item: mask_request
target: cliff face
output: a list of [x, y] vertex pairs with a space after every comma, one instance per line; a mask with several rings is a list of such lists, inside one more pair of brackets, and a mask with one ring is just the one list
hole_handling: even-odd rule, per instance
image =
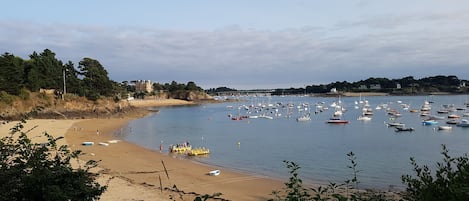
[[[52, 95], [48, 95], [39, 93], [31, 93], [29, 97], [25, 99], [15, 98], [10, 104], [4, 103], [0, 103], [1, 118], [5, 120], [17, 120], [21, 118], [21, 114], [26, 113], [38, 108], [41, 108], [33, 118], [63, 119], [102, 118], [120, 117], [132, 115], [140, 116], [146, 114], [145, 109], [133, 107], [127, 100], [116, 101], [111, 98], [100, 99], [96, 101], [90, 101], [83, 97], [79, 97], [71, 95], [67, 95], [65, 101], [57, 98]], [[214, 98], [202, 92], [185, 92], [173, 94], [162, 93], [155, 97], [146, 97], [149, 98], [167, 99], [171, 98], [196, 102], [213, 100]]]
[[101, 99], [97, 101], [90, 101], [85, 98], [81, 97], [67, 96], [66, 101], [48, 95], [40, 94], [33, 94], [32, 92], [31, 96], [26, 99], [21, 99], [17, 98], [9, 104], [4, 103], [0, 104], [1, 116], [3, 120], [16, 120], [20, 119], [22, 114], [37, 110], [37, 112], [32, 118], [66, 119], [89, 118], [96, 118], [117, 117], [134, 113], [141, 113], [138, 108], [131, 107], [127, 101], [120, 101], [116, 102], [112, 99]]

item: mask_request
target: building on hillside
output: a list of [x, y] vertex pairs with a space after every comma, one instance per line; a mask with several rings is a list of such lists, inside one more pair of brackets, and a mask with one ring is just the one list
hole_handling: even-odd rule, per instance
[[366, 90], [369, 88], [365, 85], [360, 85], [358, 89], [361, 90]]
[[144, 92], [148, 93], [153, 92], [153, 86], [151, 81], [149, 80], [139, 80], [135, 81], [135, 86], [136, 92]]
[[402, 87], [400, 83], [396, 83], [396, 87], [397, 89], [401, 89]]
[[370, 89], [376, 90], [380, 90], [381, 89], [381, 85], [379, 84], [371, 84], [370, 87]]

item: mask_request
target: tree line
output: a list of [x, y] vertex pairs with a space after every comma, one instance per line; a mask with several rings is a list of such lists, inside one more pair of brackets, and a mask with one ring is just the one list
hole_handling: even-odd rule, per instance
[[371, 77], [365, 80], [361, 80], [356, 82], [338, 81], [333, 83], [322, 85], [311, 85], [304, 88], [276, 89], [274, 93], [278, 95], [287, 93], [291, 94], [312, 93], [328, 93], [334, 88], [342, 92], [381, 92], [395, 94], [397, 95], [402, 94], [408, 95], [440, 92], [459, 93], [468, 93], [468, 88], [464, 85], [469, 83], [467, 80], [462, 80], [453, 75], [448, 76], [438, 75], [437, 76], [427, 77], [420, 79], [416, 79], [412, 76], [408, 76], [400, 79], [376, 78]]
[[[114, 81], [109, 78], [108, 73], [102, 64], [97, 60], [90, 58], [83, 58], [76, 67], [73, 62], [69, 61], [65, 63], [56, 58], [56, 54], [48, 49], [46, 49], [39, 53], [35, 52], [31, 53], [28, 59], [24, 59], [9, 53], [5, 53], [0, 56], [0, 90], [11, 95], [20, 95], [24, 89], [33, 92], [38, 92], [42, 89], [54, 89], [57, 96], [61, 96], [65, 93], [70, 93], [86, 97], [91, 100], [96, 100], [101, 97], [108, 97], [125, 98], [129, 92], [135, 92], [135, 86], [129, 85], [128, 80], [120, 83]], [[186, 84], [177, 83], [175, 80], [174, 82], [162, 84], [156, 83], [153, 86], [155, 90], [163, 90], [173, 92], [180, 90], [193, 90], [202, 91], [201, 88], [191, 81]]]
[[42, 89], [54, 89], [57, 96], [66, 93], [71, 93], [86, 97], [95, 100], [101, 96], [107, 97], [119, 94], [124, 91], [120, 84], [112, 80], [108, 77], [108, 73], [98, 60], [90, 58], [84, 58], [79, 62], [77, 67], [70, 61], [64, 63], [60, 60], [56, 58], [56, 54], [49, 49], [45, 49], [44, 51], [39, 53], [35, 52], [29, 55], [29, 59], [24, 59], [9, 53], [5, 53], [0, 56], [0, 91], [4, 91], [11, 95], [19, 95], [23, 89], [33, 92], [38, 92]]

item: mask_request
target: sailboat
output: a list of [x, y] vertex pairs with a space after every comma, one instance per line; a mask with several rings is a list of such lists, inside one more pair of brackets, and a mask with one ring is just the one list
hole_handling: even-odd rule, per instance
[[297, 118], [298, 123], [299, 122], [303, 122], [310, 121], [311, 119], [310, 113], [306, 113], [308, 114], [305, 114]]
[[333, 117], [326, 121], [326, 123], [335, 124], [348, 124], [349, 122], [348, 120], [342, 119], [343, 112], [345, 111], [345, 110], [342, 105], [342, 103], [339, 95], [339, 100], [337, 105], [335, 106], [335, 110], [333, 114]]

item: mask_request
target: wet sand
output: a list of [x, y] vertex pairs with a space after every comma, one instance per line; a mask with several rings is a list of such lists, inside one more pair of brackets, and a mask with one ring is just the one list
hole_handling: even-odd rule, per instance
[[[126, 124], [130, 119], [91, 119], [78, 122], [73, 126], [77, 128], [70, 129], [66, 136], [67, 142], [72, 148], [81, 150], [87, 154], [80, 158], [84, 160], [100, 160], [100, 167], [104, 169], [103, 174], [119, 178], [129, 182], [127, 186], [142, 187], [142, 192], [137, 191], [134, 193], [131, 191], [121, 194], [121, 190], [117, 191], [113, 190], [114, 184], [110, 183], [110, 190], [104, 195], [102, 200], [116, 200], [116, 198], [122, 199], [123, 197], [140, 200], [155, 200], [154, 198], [158, 197], [162, 200], [169, 199], [171, 195], [176, 197], [180, 196], [178, 194], [170, 191], [165, 191], [161, 192], [160, 185], [160, 178], [163, 188], [172, 188], [175, 184], [178, 189], [184, 191], [185, 193], [194, 192], [202, 195], [207, 194], [222, 193], [222, 198], [233, 200], [266, 200], [271, 197], [270, 193], [283, 187], [283, 182], [272, 178], [268, 178], [254, 175], [244, 174], [222, 168], [214, 167], [203, 164], [196, 163], [190, 160], [177, 158], [151, 150], [143, 148], [134, 144], [123, 141], [119, 141], [116, 143], [107, 143], [113, 140], [121, 140], [111, 134]], [[209, 176], [208, 172], [215, 169], [221, 169], [221, 174], [217, 176]], [[96, 144], [92, 146], [81, 146], [82, 141], [92, 141]], [[193, 195], [185, 194], [186, 200], [192, 200]], [[107, 146], [97, 145], [100, 141], [110, 144]], [[99, 135], [96, 134], [96, 130], [100, 131]], [[148, 189], [148, 193], [141, 193]], [[123, 186], [118, 186], [119, 190]], [[168, 174], [166, 175], [165, 167]]]

